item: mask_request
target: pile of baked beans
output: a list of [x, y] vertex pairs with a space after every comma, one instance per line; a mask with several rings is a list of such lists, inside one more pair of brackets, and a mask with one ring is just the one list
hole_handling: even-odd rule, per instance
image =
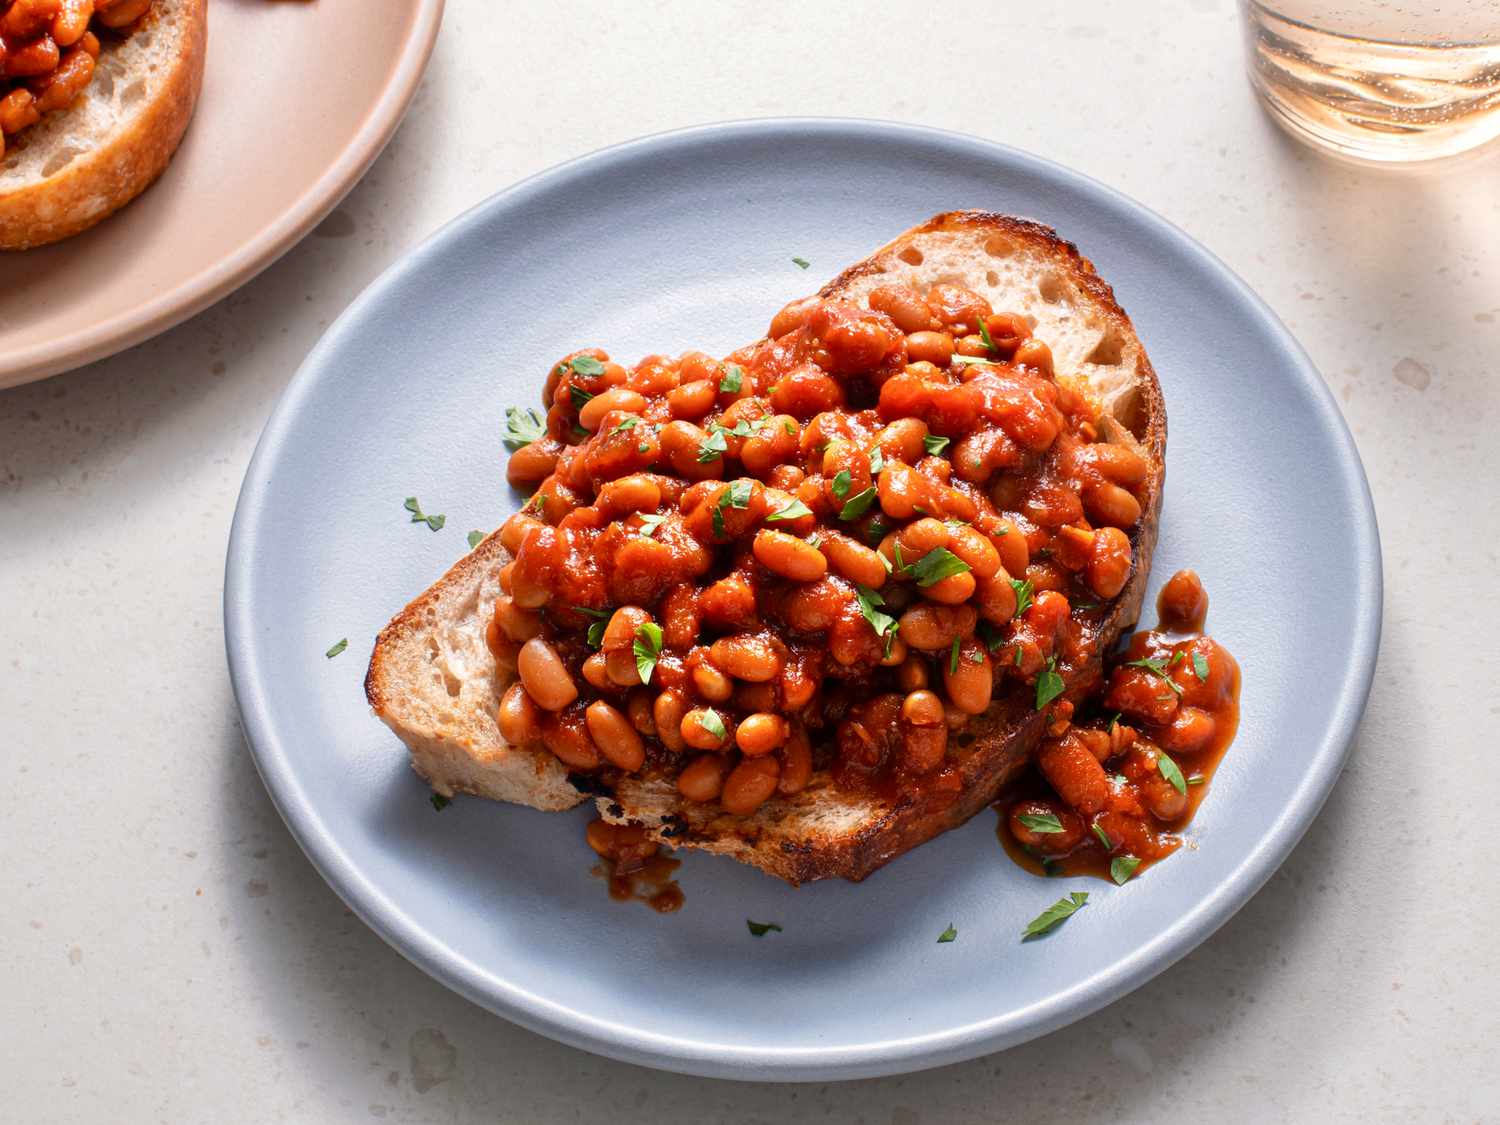
[[1076, 720], [1043, 740], [1033, 757], [1045, 790], [1024, 777], [1004, 804], [1006, 828], [1015, 842], [1049, 864], [1063, 859], [1064, 873], [1102, 873], [1113, 857], [1128, 857], [1129, 867], [1114, 869], [1119, 882], [1177, 849], [1182, 842], [1176, 832], [1188, 822], [1237, 726], [1239, 669], [1230, 653], [1202, 630], [1209, 599], [1196, 573], [1186, 569], [1171, 576], [1159, 598], [1160, 624], [1156, 630], [1134, 634], [1124, 652], [1114, 658], [1103, 688]]
[[151, 0], [0, 0], [0, 99], [0, 155], [5, 151], [6, 138], [38, 122], [43, 114], [71, 106], [91, 82], [101, 46], [95, 27], [115, 32], [127, 31], [150, 10]]
[[514, 560], [505, 567], [487, 638], [509, 687], [499, 709], [500, 732], [512, 745], [545, 746], [572, 771], [659, 771], [673, 777], [684, 798], [747, 816], [776, 794], [796, 794], [823, 768], [842, 786], [880, 792], [957, 790], [948, 744], [1010, 684], [1064, 722], [1063, 674], [1089, 660], [1082, 615], [1121, 593], [1133, 566], [1129, 530], [1140, 518], [1150, 466], [1134, 449], [1101, 440], [1097, 404], [1054, 377], [1051, 352], [1023, 316], [992, 309], [981, 294], [945, 283], [923, 291], [896, 285], [874, 289], [867, 305], [808, 297], [778, 312], [765, 340], [721, 359], [697, 351], [623, 366], [598, 349], [576, 352], [548, 369], [545, 432], [510, 456], [509, 481], [536, 491], [501, 531]]

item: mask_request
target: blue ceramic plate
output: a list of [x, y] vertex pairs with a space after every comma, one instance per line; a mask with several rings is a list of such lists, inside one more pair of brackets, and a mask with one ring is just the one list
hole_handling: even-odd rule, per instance
[[[551, 1037], [616, 1058], [695, 1074], [785, 1080], [883, 1075], [962, 1060], [1021, 1042], [1084, 1016], [1144, 982], [1196, 946], [1255, 893], [1296, 844], [1334, 784], [1372, 680], [1382, 605], [1376, 519], [1356, 451], [1331, 397], [1304, 353], [1261, 301], [1200, 245], [1120, 194], [1054, 164], [962, 136], [879, 123], [796, 119], [741, 123], [655, 136], [573, 161], [490, 198], [393, 266], [334, 324], [297, 374], [268, 423], [245, 480], [228, 552], [225, 616], [229, 664], [250, 745], [268, 789], [302, 847], [343, 899], [402, 954], [479, 1005]], [[829, 882], [796, 890], [728, 860], [690, 854], [679, 872], [688, 905], [671, 917], [608, 900], [581, 839], [587, 812], [550, 815], [466, 798], [435, 814], [398, 741], [368, 712], [361, 683], [374, 635], [389, 617], [465, 553], [467, 531], [497, 527], [523, 500], [503, 483], [503, 407], [536, 403], [546, 365], [567, 350], [597, 342], [624, 359], [699, 346], [721, 354], [760, 335], [776, 309], [934, 212], [970, 207], [1014, 213], [1053, 225], [1092, 258], [1134, 320], [1164, 386], [1172, 433], [1155, 584], [1185, 564], [1199, 569], [1212, 595], [1211, 628], [1244, 666], [1241, 730], [1191, 831], [1197, 842], [1127, 886], [1029, 876], [1002, 855], [989, 811], [856, 885]], [[1066, 890], [1088, 890], [1088, 906], [1047, 939], [1021, 944], [1022, 926]], [[438, 533], [409, 520], [402, 501], [412, 494], [447, 523]], [[784, 932], [752, 938], [745, 919], [779, 922]], [[349, 650], [330, 660], [324, 652], [343, 636]], [[958, 941], [935, 941], [951, 921]]]

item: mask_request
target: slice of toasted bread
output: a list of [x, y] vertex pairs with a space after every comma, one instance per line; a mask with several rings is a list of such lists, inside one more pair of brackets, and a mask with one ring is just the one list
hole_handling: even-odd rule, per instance
[[408, 745], [413, 768], [443, 796], [465, 793], [556, 812], [577, 805], [585, 796], [568, 781], [567, 771], [550, 752], [512, 747], [501, 738], [497, 718], [499, 698], [514, 676], [511, 669], [500, 669], [484, 638], [494, 602], [500, 593], [498, 572], [509, 559], [496, 532], [486, 539], [399, 614], [379, 633], [366, 677], [366, 696], [375, 713]]
[[[1067, 677], [1068, 696], [1077, 697], [1097, 679], [1103, 655], [1138, 617], [1155, 541], [1164, 471], [1166, 416], [1159, 384], [1131, 323], [1089, 261], [1046, 226], [995, 214], [971, 211], [942, 214], [904, 234], [824, 287], [819, 296], [862, 301], [877, 286], [904, 282], [921, 289], [942, 282], [961, 284], [984, 295], [995, 309], [1024, 314], [1034, 321], [1034, 334], [1051, 348], [1058, 377], [1084, 386], [1103, 406], [1107, 436], [1141, 451], [1153, 468], [1142, 498], [1143, 515], [1132, 535], [1134, 569], [1119, 596], [1085, 615], [1093, 659]], [[1020, 769], [1043, 732], [1044, 716], [1033, 708], [1033, 689], [1012, 685], [953, 745], [949, 755], [961, 772], [963, 787], [956, 800], [934, 793], [907, 794], [888, 800], [842, 793], [823, 775], [794, 797], [771, 799], [751, 818], [732, 817], [712, 806], [683, 801], [670, 780], [624, 777], [611, 797], [598, 799], [600, 814], [612, 822], [646, 823], [661, 842], [728, 855], [794, 883], [829, 877], [860, 879], [896, 856], [970, 818], [993, 800], [1000, 786]]]
[[91, 227], [138, 195], [161, 174], [183, 137], [201, 89], [206, 49], [207, 0], [155, 0], [151, 11], [124, 40], [106, 39], [90, 86], [71, 107], [44, 115], [41, 121], [12, 138], [0, 166], [0, 249], [25, 249], [60, 240]]
[[[922, 287], [949, 280], [983, 293], [997, 310], [1023, 313], [1035, 320], [1035, 334], [1051, 347], [1059, 378], [1080, 381], [1106, 410], [1108, 435], [1141, 451], [1153, 467], [1143, 497], [1143, 516], [1132, 536], [1135, 566], [1121, 595], [1086, 615], [1095, 662], [1071, 675], [1067, 690], [1075, 696], [1088, 686], [1103, 654], [1139, 613], [1156, 533], [1164, 462], [1166, 422], [1159, 386], [1134, 329], [1091, 264], [1047, 227], [982, 211], [938, 215], [844, 272], [821, 291], [821, 296], [862, 299], [877, 285], [906, 280]], [[752, 817], [738, 818], [682, 801], [670, 779], [627, 778], [597, 804], [606, 820], [647, 824], [663, 843], [730, 855], [794, 883], [835, 876], [859, 879], [905, 851], [975, 815], [1023, 763], [1042, 732], [1043, 716], [1033, 708], [1031, 690], [1012, 689], [951, 744], [965, 785], [957, 802], [927, 796], [882, 800], [841, 791], [826, 775], [816, 775], [805, 790], [791, 798], [774, 798]], [[496, 534], [485, 541], [394, 619], [378, 637], [365, 684], [376, 714], [410, 746], [413, 767], [441, 793], [467, 792], [546, 809], [567, 808], [583, 799], [550, 752], [509, 747], [500, 737], [495, 713], [510, 676], [500, 675], [483, 639], [501, 568], [508, 560]]]

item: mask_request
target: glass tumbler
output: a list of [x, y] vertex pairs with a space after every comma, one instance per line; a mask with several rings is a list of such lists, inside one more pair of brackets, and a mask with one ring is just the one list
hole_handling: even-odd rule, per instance
[[1500, 136], [1500, 0], [1240, 0], [1251, 81], [1276, 121], [1294, 136], [1339, 155], [1362, 161], [1400, 164], [1435, 160], [1470, 150]]

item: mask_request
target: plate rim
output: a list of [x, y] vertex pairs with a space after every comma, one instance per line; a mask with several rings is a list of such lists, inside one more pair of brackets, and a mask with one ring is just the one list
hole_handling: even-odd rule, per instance
[[[960, 1062], [1020, 1044], [1085, 1017], [1141, 986], [1202, 943], [1249, 901], [1291, 853], [1329, 796], [1347, 758], [1372, 686], [1383, 620], [1383, 571], [1376, 511], [1359, 451], [1331, 392], [1304, 349], [1262, 298], [1218, 257], [1178, 227], [1118, 190], [1065, 166], [1001, 143], [933, 127], [874, 119], [837, 117], [775, 117], [732, 120], [657, 132], [586, 153], [545, 169], [493, 194], [446, 223], [383, 270], [327, 329], [282, 393], [254, 450], [236, 506], [226, 557], [224, 600], [226, 654], [247, 745], [276, 808], [316, 869], [354, 912], [400, 954], [443, 984], [489, 1011], [549, 1038], [617, 1060], [698, 1076], [763, 1081], [828, 1081], [900, 1074]], [[1106, 969], [1021, 1011], [924, 1034], [853, 1046], [762, 1048], [673, 1037], [588, 1015], [530, 991], [446, 947], [361, 874], [338, 840], [328, 833], [290, 768], [291, 754], [271, 736], [268, 701], [252, 667], [253, 632], [246, 593], [260, 515], [257, 498], [326, 356], [336, 350], [369, 306], [491, 213], [621, 161], [667, 147], [699, 144], [733, 136], [755, 139], [786, 132], [824, 134], [868, 142], [926, 145], [990, 158], [1061, 182], [1138, 218], [1154, 236], [1223, 275], [1243, 308], [1276, 342], [1334, 445], [1344, 480], [1356, 498], [1356, 619], [1332, 720], [1307, 758], [1308, 766], [1290, 799], [1262, 838], [1222, 883], [1148, 942]]]
[[250, 282], [298, 243], [344, 199], [382, 152], [399, 127], [424, 75], [442, 23], [446, 0], [413, 0], [416, 6], [410, 30], [388, 80], [351, 139], [327, 168], [295, 198], [291, 205], [238, 250], [146, 302], [91, 325], [86, 331], [0, 354], [0, 391], [71, 371], [121, 352], [175, 327]]

